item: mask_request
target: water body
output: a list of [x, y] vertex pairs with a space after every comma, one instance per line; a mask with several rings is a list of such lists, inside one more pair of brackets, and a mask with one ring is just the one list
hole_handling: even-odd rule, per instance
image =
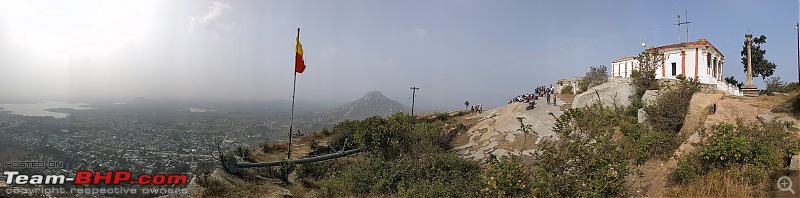
[[50, 111], [47, 109], [66, 108], [78, 110], [86, 110], [91, 108], [85, 107], [87, 104], [81, 103], [71, 103], [59, 101], [42, 101], [44, 102], [25, 104], [0, 104], [0, 106], [6, 111], [10, 111], [15, 114], [27, 116], [51, 116], [55, 118], [63, 118], [68, 116], [69, 114], [65, 113], [55, 112]]
[[199, 108], [187, 108], [191, 111], [190, 112], [194, 113], [197, 112], [205, 112], [214, 111], [214, 110]]

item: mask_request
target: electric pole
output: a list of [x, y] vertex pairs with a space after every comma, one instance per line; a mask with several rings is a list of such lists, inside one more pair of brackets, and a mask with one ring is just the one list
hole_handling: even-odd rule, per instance
[[689, 35], [688, 24], [692, 22], [690, 22], [688, 21], [688, 17], [686, 17], [688, 15], [688, 11], [686, 11], [685, 17], [686, 18], [683, 23], [682, 21], [681, 23], [681, 17], [679, 14], [677, 18], [678, 19], [678, 23], [676, 24], [674, 24], [678, 26], [678, 41], [680, 44], [681, 40], [681, 35], [680, 37], [681, 29], [680, 25], [686, 25], [686, 32], [687, 36], [686, 37], [688, 43], [689, 41]]
[[[800, 82], [800, 23], [797, 23], [795, 28], [797, 32], [798, 44], [798, 56], [797, 54], [798, 62], [798, 82]], [[798, 86], [800, 86], [800, 83], [798, 83]]]
[[416, 87], [412, 87], [410, 88], [412, 91], [412, 103], [411, 114], [413, 117], [414, 113], [415, 99], [416, 95], [415, 92], [420, 88]]

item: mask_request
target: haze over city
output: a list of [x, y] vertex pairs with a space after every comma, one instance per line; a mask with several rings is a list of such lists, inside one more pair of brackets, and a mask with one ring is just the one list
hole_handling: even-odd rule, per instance
[[[79, 102], [93, 100], [128, 101], [135, 97], [166, 97], [191, 100], [270, 100], [291, 99], [296, 29], [301, 28], [300, 36], [308, 69], [297, 77], [297, 100], [343, 103], [357, 99], [369, 91], [377, 90], [410, 107], [411, 85], [420, 87], [416, 101], [419, 109], [462, 109], [464, 100], [491, 108], [504, 104], [516, 94], [529, 93], [536, 86], [553, 84], [558, 79], [583, 75], [590, 66], [605, 65], [620, 57], [638, 55], [643, 49], [641, 45], [658, 46], [678, 43], [677, 16], [688, 12], [689, 28], [688, 40], [708, 39], [725, 55], [724, 76], [734, 76], [741, 81], [745, 79], [739, 56], [745, 32], [767, 36], [766, 58], [778, 65], [775, 74], [785, 81], [798, 81], [796, 24], [798, 20], [798, 1], [786, 0], [763, 3], [759, 1], [615, 1], [611, 2], [579, 1], [540, 2], [528, 1], [152, 1], [0, 1], [0, 85], [0, 99], [66, 100]], [[687, 41], [684, 25], [679, 33], [682, 41]], [[753, 82], [763, 88], [764, 82], [757, 77]]]

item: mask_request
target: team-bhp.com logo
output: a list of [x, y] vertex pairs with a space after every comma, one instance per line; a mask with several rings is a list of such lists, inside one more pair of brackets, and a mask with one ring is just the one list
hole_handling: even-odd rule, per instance
[[111, 185], [123, 184], [140, 185], [183, 185], [187, 183], [188, 177], [186, 174], [154, 174], [156, 175], [144, 174], [139, 175], [135, 178], [132, 178], [132, 174], [128, 171], [124, 170], [106, 171], [93, 171], [81, 170], [76, 172], [75, 177], [68, 177], [64, 175], [27, 175], [21, 174], [17, 171], [4, 171], [3, 174], [6, 178], [6, 184], [62, 184], [69, 183], [77, 185], [98, 185], [102, 184]]

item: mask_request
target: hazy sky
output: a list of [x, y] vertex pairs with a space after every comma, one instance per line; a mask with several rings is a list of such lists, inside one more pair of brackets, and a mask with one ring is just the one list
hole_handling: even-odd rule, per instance
[[[34, 97], [78, 100], [86, 98], [124, 100], [139, 96], [187, 99], [291, 99], [296, 28], [301, 26], [301, 38], [308, 67], [297, 79], [297, 99], [345, 102], [353, 100], [372, 90], [379, 90], [389, 97], [410, 106], [410, 86], [420, 86], [416, 103], [422, 108], [460, 108], [465, 100], [488, 107], [498, 107], [515, 95], [529, 92], [537, 85], [547, 85], [561, 78], [582, 76], [590, 65], [610, 64], [613, 59], [637, 54], [642, 51], [641, 43], [663, 45], [677, 43], [676, 17], [687, 9], [691, 23], [689, 39], [706, 38], [725, 55], [725, 75], [744, 80], [739, 54], [745, 32], [767, 35], [767, 58], [778, 65], [775, 74], [787, 81], [797, 81], [797, 36], [794, 27], [798, 20], [798, 0], [754, 1], [731, 0], [701, 1], [416, 1], [157, 1], [153, 0], [119, 1], [4, 1], [0, 2], [0, 98]], [[764, 87], [759, 77], [755, 82]]]

